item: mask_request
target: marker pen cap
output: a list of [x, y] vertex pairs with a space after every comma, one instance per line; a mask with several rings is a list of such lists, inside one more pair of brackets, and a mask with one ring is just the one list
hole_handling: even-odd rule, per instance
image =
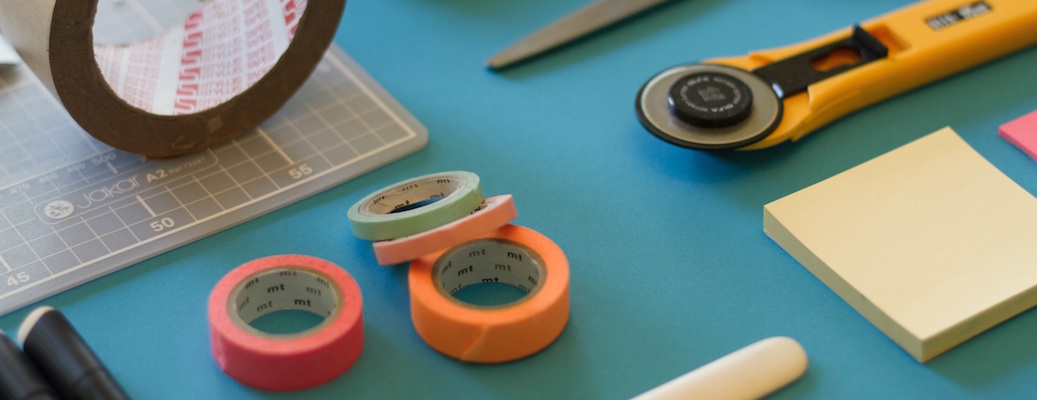
[[63, 398], [68, 399], [127, 399], [129, 398], [67, 319], [57, 310], [45, 306], [32, 311], [23, 322], [19, 330], [19, 336], [24, 352], [35, 364]]
[[0, 330], [0, 399], [23, 400], [39, 400], [58, 399], [57, 395], [32, 363], [23, 353], [16, 343]]

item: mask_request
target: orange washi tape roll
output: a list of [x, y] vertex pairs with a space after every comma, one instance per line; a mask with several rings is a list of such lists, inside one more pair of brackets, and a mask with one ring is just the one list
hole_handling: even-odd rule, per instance
[[[217, 284], [210, 297], [209, 312], [213, 355], [222, 370], [241, 383], [261, 389], [284, 391], [310, 388], [330, 381], [350, 368], [361, 354], [364, 338], [363, 334], [361, 293], [356, 282], [345, 270], [326, 260], [302, 255], [282, 255], [257, 259], [234, 269]], [[292, 334], [270, 334], [255, 329], [248, 323], [271, 312], [290, 309], [308, 311], [326, 318], [322, 323], [305, 331]]]
[[[507, 225], [471, 241], [413, 260], [409, 275], [412, 320], [419, 335], [435, 350], [465, 362], [491, 363], [511, 361], [531, 355], [550, 345], [564, 329], [569, 315], [569, 265], [562, 250], [548, 238], [526, 227]], [[497, 282], [510, 284], [528, 292], [523, 298], [505, 305], [490, 307], [472, 305], [454, 298], [452, 294], [463, 287], [484, 282]]]

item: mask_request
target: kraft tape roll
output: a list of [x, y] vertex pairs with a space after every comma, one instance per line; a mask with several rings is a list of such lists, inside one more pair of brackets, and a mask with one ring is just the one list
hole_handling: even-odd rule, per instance
[[484, 199], [478, 175], [463, 171], [454, 171], [425, 175], [400, 182], [375, 192], [360, 200], [348, 210], [348, 217], [354, 233], [359, 238], [369, 240], [388, 240], [416, 234], [460, 219], [480, 206]]
[[473, 239], [485, 233], [499, 228], [509, 223], [517, 217], [517, 210], [511, 195], [501, 195], [485, 199], [479, 207], [468, 215], [448, 224], [423, 232], [413, 235], [395, 239], [373, 242], [373, 248], [379, 265], [392, 265], [412, 260], [435, 251], [448, 248]]
[[[261, 389], [284, 391], [310, 388], [330, 381], [350, 368], [360, 356], [364, 342], [361, 293], [356, 282], [345, 270], [330, 262], [313, 257], [298, 255], [283, 255], [257, 259], [234, 269], [217, 284], [210, 297], [209, 312], [213, 355], [220, 368], [239, 382]], [[269, 334], [251, 327], [249, 323], [262, 316], [278, 310], [304, 310], [325, 317], [324, 321], [311, 329], [295, 334]]]
[[0, 36], [0, 66], [4, 65], [13, 64], [17, 63], [20, 59], [14, 49], [10, 47], [10, 46], [2, 36]]
[[92, 30], [98, 0], [0, 0], [0, 30], [26, 63], [87, 133], [116, 148], [155, 157], [170, 157], [192, 152], [230, 139], [253, 128], [277, 111], [311, 74], [331, 42], [345, 6], [345, 0], [214, 0], [189, 17], [183, 25], [152, 39], [127, 45], [93, 44]]
[[[528, 228], [507, 225], [499, 229], [452, 248], [427, 255], [413, 261], [409, 274], [412, 319], [416, 330], [426, 343], [441, 353], [465, 362], [492, 363], [511, 361], [531, 355], [547, 347], [558, 337], [566, 325], [569, 313], [569, 266], [562, 250], [548, 238]], [[501, 282], [526, 290], [528, 294], [515, 302], [500, 306], [486, 307], [464, 303], [451, 295], [466, 286], [483, 282]]]

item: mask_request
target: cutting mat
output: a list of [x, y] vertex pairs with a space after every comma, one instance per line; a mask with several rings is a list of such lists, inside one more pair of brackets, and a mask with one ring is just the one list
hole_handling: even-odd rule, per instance
[[[25, 65], [0, 66], [0, 315], [69, 288], [273, 210], [347, 180], [423, 148], [427, 141], [427, 131], [334, 44], [309, 80], [281, 111], [253, 131], [227, 144], [181, 158], [157, 161], [116, 150], [99, 142], [80, 129]], [[184, 20], [199, 4], [188, 0], [101, 0], [95, 26], [95, 40], [109, 44], [148, 38]]]

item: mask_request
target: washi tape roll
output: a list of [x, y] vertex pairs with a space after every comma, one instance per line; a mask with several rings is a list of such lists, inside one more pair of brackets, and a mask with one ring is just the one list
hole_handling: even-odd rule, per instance
[[[257, 259], [234, 269], [217, 284], [210, 297], [209, 312], [213, 355], [220, 368], [239, 382], [261, 389], [284, 391], [310, 388], [327, 382], [349, 369], [360, 356], [364, 341], [361, 292], [356, 282], [345, 270], [330, 262], [313, 257], [298, 255], [283, 255]], [[254, 319], [278, 310], [304, 310], [325, 317], [325, 321], [310, 329], [296, 334], [271, 334], [260, 331], [249, 325]]]
[[183, 25], [152, 39], [127, 45], [93, 44], [93, 22], [98, 0], [0, 0], [0, 30], [26, 63], [86, 132], [116, 148], [155, 157], [169, 157], [187, 153], [230, 139], [253, 128], [277, 111], [311, 74], [331, 42], [345, 6], [345, 0], [214, 0], [189, 17]]
[[[508, 225], [469, 242], [415, 259], [409, 273], [409, 282], [412, 318], [415, 328], [424, 341], [441, 353], [465, 362], [492, 363], [511, 361], [531, 355], [550, 345], [560, 334], [567, 323], [569, 312], [569, 265], [562, 250], [548, 238], [528, 228]], [[485, 282], [507, 283], [528, 292], [524, 297], [512, 303], [491, 307], [471, 305], [455, 298], [451, 295], [461, 288]]]
[[359, 238], [369, 240], [386, 240], [412, 235], [438, 227], [457, 220], [470, 213], [481, 205], [484, 199], [478, 175], [463, 171], [454, 171], [421, 176], [400, 182], [373, 193], [354, 204], [348, 211], [348, 217], [354, 233]]
[[488, 232], [499, 228], [509, 223], [517, 217], [517, 210], [511, 195], [501, 195], [485, 199], [479, 207], [468, 215], [445, 225], [413, 235], [395, 239], [374, 242], [373, 247], [378, 263], [382, 265], [392, 265], [412, 260], [435, 251], [444, 249], [473, 239]]

